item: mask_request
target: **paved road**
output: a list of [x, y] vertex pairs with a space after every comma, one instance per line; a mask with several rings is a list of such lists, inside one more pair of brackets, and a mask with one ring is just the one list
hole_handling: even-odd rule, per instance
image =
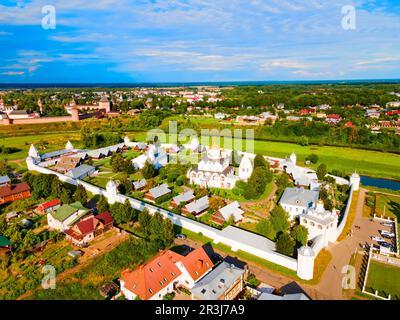
[[[345, 239], [338, 243], [332, 244], [328, 249], [333, 257], [322, 277], [321, 282], [314, 287], [319, 291], [329, 294], [330, 299], [340, 300], [344, 299], [342, 287], [342, 280], [344, 276], [341, 269], [345, 266], [348, 265], [352, 255], [358, 250], [362, 250], [361, 245], [367, 243], [372, 244], [371, 236], [375, 235], [378, 236], [381, 228], [380, 224], [377, 222], [371, 222], [370, 218], [363, 217], [363, 208], [365, 200], [366, 190], [360, 188], [357, 204], [355, 217], [352, 230], [353, 232], [352, 236], [348, 235]], [[360, 226], [359, 230], [353, 227], [355, 226]]]

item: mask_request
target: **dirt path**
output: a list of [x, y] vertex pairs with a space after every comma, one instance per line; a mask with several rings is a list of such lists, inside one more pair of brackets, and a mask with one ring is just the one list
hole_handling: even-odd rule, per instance
[[[72, 275], [77, 273], [81, 270], [86, 267], [91, 263], [94, 258], [102, 255], [112, 250], [124, 241], [128, 239], [129, 235], [123, 232], [123, 233], [111, 236], [97, 242], [94, 245], [87, 248], [81, 249], [85, 254], [79, 259], [79, 264], [72, 268], [68, 269], [61, 273], [57, 275], [56, 279], [56, 283], [58, 283]], [[41, 285], [34, 290], [27, 291], [23, 295], [19, 296], [16, 300], [23, 300], [27, 298], [32, 295], [34, 291], [43, 290]]]
[[352, 228], [353, 235], [348, 235], [343, 241], [331, 245], [328, 249], [331, 253], [333, 257], [326, 269], [323, 275], [321, 282], [314, 287], [319, 291], [329, 293], [330, 299], [340, 300], [345, 299], [342, 287], [342, 281], [345, 275], [342, 271], [343, 267], [349, 264], [351, 257], [356, 251], [361, 250], [361, 245], [366, 243], [371, 243], [371, 235], [378, 235], [380, 226], [379, 223], [373, 222], [368, 218], [363, 216], [363, 209], [367, 190], [363, 189], [360, 189], [356, 207], [356, 212], [353, 226], [359, 226], [361, 229]]

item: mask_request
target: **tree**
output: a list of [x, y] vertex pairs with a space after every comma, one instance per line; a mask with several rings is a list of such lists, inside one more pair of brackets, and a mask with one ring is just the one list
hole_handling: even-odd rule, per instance
[[279, 233], [287, 231], [290, 227], [290, 224], [288, 219], [289, 217], [288, 213], [280, 206], [276, 206], [271, 212], [270, 220], [274, 230], [279, 234]]
[[217, 210], [225, 206], [225, 200], [219, 197], [215, 196], [209, 199], [209, 207], [214, 210]]
[[305, 136], [301, 136], [298, 142], [299, 145], [303, 146], [307, 146], [309, 145], [309, 141], [307, 137]]
[[233, 214], [232, 213], [229, 217], [228, 221], [227, 222], [228, 225], [234, 225], [235, 223], [235, 218]]
[[253, 165], [254, 163], [254, 168], [260, 167], [264, 167], [268, 169], [270, 168], [269, 163], [265, 160], [264, 156], [263, 156], [259, 154], [258, 153], [254, 159]]
[[110, 210], [110, 207], [108, 202], [105, 196], [104, 195], [100, 195], [99, 200], [98, 200], [96, 205], [99, 213], [101, 213], [106, 212]]
[[275, 239], [276, 235], [276, 233], [270, 220], [264, 219], [263, 219], [257, 224], [256, 229], [257, 233], [258, 233], [270, 239]]
[[162, 241], [162, 234], [164, 225], [163, 220], [163, 218], [160, 213], [156, 212], [151, 218], [150, 223], [150, 229], [151, 231], [150, 236], [150, 240], [155, 241]]
[[307, 156], [306, 160], [309, 161], [311, 161], [309, 162], [315, 164], [317, 163], [319, 159], [318, 155], [314, 154], [309, 154], [311, 155]]
[[247, 184], [247, 188], [244, 193], [244, 197], [247, 199], [255, 199], [261, 196], [265, 191], [267, 184], [271, 182], [272, 180], [272, 172], [267, 168], [263, 166], [259, 166], [254, 169], [252, 174], [249, 179]]
[[60, 199], [63, 204], [70, 204], [72, 201], [72, 196], [70, 191], [68, 190], [70, 189], [64, 188], [61, 193], [60, 198]]
[[88, 200], [88, 196], [86, 191], [84, 187], [82, 185], [78, 185], [73, 197], [74, 197], [74, 200], [80, 202], [85, 206], [86, 205]]
[[8, 161], [6, 159], [2, 159], [1, 161], [0, 159], [0, 173], [1, 177], [3, 175], [8, 175], [11, 171], [12, 169], [10, 165], [9, 167]]
[[148, 240], [151, 234], [150, 221], [151, 223], [151, 216], [148, 211], [147, 209], [146, 209], [139, 213], [139, 217], [140, 229], [143, 235], [144, 240]]
[[162, 240], [165, 248], [166, 247], [167, 247], [173, 243], [175, 237], [175, 233], [173, 224], [169, 219], [165, 219], [164, 221], [164, 225], [162, 231]]
[[131, 181], [126, 174], [123, 174], [120, 179], [119, 182], [120, 182], [118, 186], [118, 190], [123, 194], [128, 194], [132, 192], [133, 188], [133, 186]]
[[294, 256], [295, 242], [291, 236], [286, 232], [285, 232], [281, 234], [280, 235], [276, 243], [276, 251], [282, 254], [289, 256]]
[[116, 203], [111, 206], [110, 210], [111, 216], [112, 214], [113, 218], [118, 225], [130, 222], [135, 218], [135, 212], [130, 203], [127, 199], [126, 202], [122, 204], [123, 203]]
[[285, 173], [281, 173], [276, 180], [276, 182], [280, 189], [286, 189], [290, 184], [290, 180], [287, 174]]
[[317, 175], [319, 180], [323, 180], [327, 173], [327, 166], [323, 163], [319, 165], [316, 172]]
[[150, 162], [146, 161], [146, 162], [143, 168], [142, 169], [142, 174], [145, 179], [150, 179], [156, 176], [156, 171], [154, 167]]
[[62, 192], [65, 188], [64, 184], [58, 179], [54, 179], [51, 184], [51, 195], [56, 198], [60, 198]]
[[305, 246], [307, 244], [308, 236], [308, 229], [305, 227], [301, 225], [297, 225], [292, 229], [291, 234], [292, 238], [296, 241], [297, 247]]

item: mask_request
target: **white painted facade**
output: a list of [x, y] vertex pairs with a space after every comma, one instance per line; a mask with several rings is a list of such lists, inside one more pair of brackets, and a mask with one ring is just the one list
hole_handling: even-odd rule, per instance
[[239, 169], [239, 176], [234, 175], [234, 168], [230, 164], [231, 154], [218, 148], [212, 148], [207, 151], [207, 156], [202, 159], [198, 164], [196, 169], [189, 170], [187, 175], [191, 184], [195, 184], [205, 188], [207, 187], [211, 188], [232, 189], [235, 187], [237, 181], [240, 180], [246, 181], [251, 175], [253, 171], [253, 164], [249, 157], [245, 155], [241, 161]]

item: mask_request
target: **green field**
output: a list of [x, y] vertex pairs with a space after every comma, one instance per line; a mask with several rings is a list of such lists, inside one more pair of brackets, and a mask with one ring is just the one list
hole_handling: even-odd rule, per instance
[[371, 261], [370, 268], [368, 274], [367, 284], [366, 287], [367, 291], [374, 293], [377, 289], [380, 296], [384, 295], [385, 296], [391, 295], [392, 300], [400, 300], [400, 268], [380, 263], [375, 261]]
[[[45, 133], [43, 134], [35, 135], [0, 138], [0, 145], [3, 145], [7, 147], [14, 147], [20, 149], [18, 152], [7, 155], [0, 155], [0, 158], [6, 158], [9, 160], [20, 160], [26, 158], [31, 144], [35, 144], [39, 151], [40, 152], [44, 153], [64, 148], [69, 139], [78, 148], [79, 133]], [[46, 132], [45, 128], [43, 128], [43, 132]]]
[[375, 211], [377, 215], [389, 216], [391, 218], [396, 218], [396, 216], [399, 221], [400, 219], [400, 196], [383, 194], [377, 194]]
[[[315, 146], [309, 146], [303, 147], [298, 144], [256, 140], [254, 143], [254, 152], [269, 156], [282, 158], [288, 156], [293, 152], [297, 153], [299, 165], [303, 164], [305, 159], [309, 154], [314, 153], [318, 155], [319, 161], [314, 167], [321, 163], [325, 163], [329, 170], [337, 169], [342, 170], [346, 173], [349, 174], [356, 170], [361, 174], [375, 177], [390, 178], [400, 180], [400, 155], [375, 151], [347, 148], [349, 147]], [[21, 149], [21, 151], [10, 155], [1, 155], [0, 158], [7, 158], [14, 161], [19, 160], [23, 160], [27, 155], [30, 144], [43, 145], [43, 142], [47, 143], [45, 149], [39, 151], [46, 152], [62, 148], [69, 139], [79, 147], [77, 143], [79, 139], [79, 133], [61, 133], [36, 135], [21, 137], [12, 137], [0, 139], [0, 144]], [[215, 139], [207, 138], [201, 143], [209, 145], [215, 144], [223, 146], [227, 148], [232, 148], [234, 144], [230, 138], [222, 139]], [[130, 133], [128, 135], [132, 140], [141, 141], [146, 141], [146, 132]], [[243, 151], [245, 151], [245, 141], [241, 144], [239, 140], [239, 145], [243, 146]]]
[[[346, 147], [322, 146], [302, 146], [292, 143], [279, 142], [256, 140], [254, 142], [254, 150], [245, 149], [246, 141], [240, 142], [239, 140], [230, 138], [218, 138], [206, 137], [205, 139], [201, 139], [201, 143], [205, 145], [218, 145], [230, 149], [237, 149], [242, 147], [242, 151], [254, 152], [273, 157], [283, 158], [287, 157], [293, 152], [297, 153], [298, 160], [298, 164], [302, 165], [308, 155], [313, 153], [318, 155], [320, 161], [315, 165], [309, 166], [315, 168], [321, 163], [325, 163], [329, 170], [338, 169], [350, 174], [356, 171], [361, 174], [373, 177], [390, 178], [400, 180], [400, 155], [376, 151], [357, 149]], [[138, 141], [145, 141], [145, 133], [128, 135]], [[166, 142], [170, 142], [167, 137]]]

